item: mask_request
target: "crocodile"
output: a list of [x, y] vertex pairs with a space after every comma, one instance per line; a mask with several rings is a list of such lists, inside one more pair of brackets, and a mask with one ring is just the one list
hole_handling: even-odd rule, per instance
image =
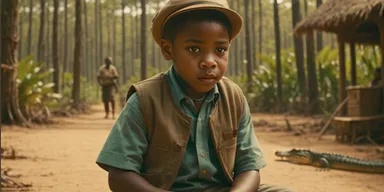
[[384, 161], [377, 161], [365, 160], [339, 154], [325, 153], [314, 152], [310, 150], [299, 149], [295, 149], [295, 148], [289, 151], [276, 151], [275, 154], [276, 156], [286, 160], [293, 163], [305, 165], [309, 165], [318, 167], [322, 170], [336, 169], [357, 172], [373, 173], [384, 174]]

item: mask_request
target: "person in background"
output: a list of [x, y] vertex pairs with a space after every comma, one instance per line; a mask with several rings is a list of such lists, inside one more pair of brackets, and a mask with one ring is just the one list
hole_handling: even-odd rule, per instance
[[118, 73], [116, 69], [112, 64], [112, 57], [108, 57], [104, 59], [104, 64], [99, 69], [99, 71], [97, 77], [98, 82], [102, 88], [102, 99], [104, 104], [105, 114], [105, 118], [107, 119], [109, 115], [109, 103], [111, 103], [112, 113], [112, 117], [114, 120], [115, 116], [115, 95], [118, 90], [117, 88], [117, 84], [116, 82], [118, 77]]
[[370, 84], [370, 86], [380, 86], [381, 84], [381, 68], [379, 67], [380, 68], [376, 68], [374, 73], [374, 77]]

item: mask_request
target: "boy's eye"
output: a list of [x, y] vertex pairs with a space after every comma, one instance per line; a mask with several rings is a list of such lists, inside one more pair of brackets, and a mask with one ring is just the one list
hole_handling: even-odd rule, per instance
[[196, 47], [191, 47], [187, 49], [190, 51], [196, 53], [200, 51], [200, 49]]
[[226, 48], [218, 48], [215, 50], [219, 53], [224, 53], [226, 50]]

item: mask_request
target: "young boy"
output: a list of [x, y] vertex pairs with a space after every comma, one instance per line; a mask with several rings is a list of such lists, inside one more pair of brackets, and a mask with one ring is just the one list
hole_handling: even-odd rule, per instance
[[155, 41], [160, 45], [164, 58], [173, 62], [173, 66], [165, 72], [133, 85], [127, 94], [128, 102], [120, 114], [97, 160], [98, 165], [109, 172], [109, 187], [113, 192], [176, 191], [195, 191], [214, 192], [218, 191], [261, 192], [287, 192], [292, 190], [285, 189], [270, 185], [260, 184], [260, 175], [259, 170], [265, 166], [263, 153], [255, 136], [251, 120], [251, 115], [245, 98], [240, 88], [234, 83], [223, 76], [226, 70], [228, 61], [228, 51], [232, 40], [239, 33], [242, 23], [241, 17], [234, 11], [228, 8], [227, 0], [170, 0], [153, 19], [152, 32]]

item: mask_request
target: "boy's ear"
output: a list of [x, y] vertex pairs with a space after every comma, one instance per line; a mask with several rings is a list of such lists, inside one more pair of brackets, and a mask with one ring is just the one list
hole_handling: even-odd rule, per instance
[[172, 45], [170, 41], [162, 39], [160, 44], [161, 50], [162, 53], [164, 58], [166, 59], [164, 60], [171, 60], [172, 58]]

